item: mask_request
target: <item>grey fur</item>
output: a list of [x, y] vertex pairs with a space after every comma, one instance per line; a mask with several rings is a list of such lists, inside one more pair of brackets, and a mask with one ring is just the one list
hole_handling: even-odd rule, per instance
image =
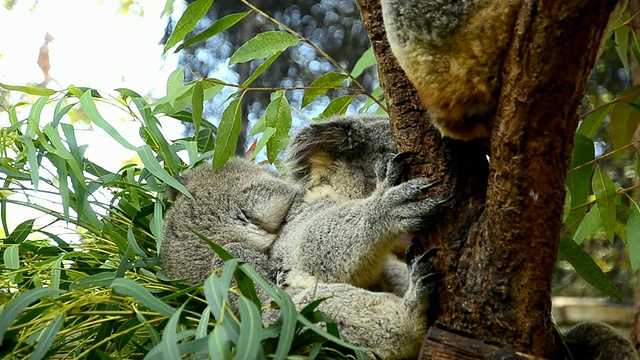
[[446, 38], [450, 37], [456, 29], [462, 26], [470, 13], [477, 11], [478, 0], [384, 0], [382, 4], [388, 36], [393, 37], [399, 43], [415, 42], [431, 46], [436, 46], [442, 44]]
[[[167, 274], [172, 278], [187, 278], [190, 283], [202, 282], [221, 263], [207, 246], [191, 233], [192, 228], [247, 262], [273, 281], [283, 278], [285, 288], [300, 309], [314, 298], [331, 297], [319, 307], [337, 321], [344, 339], [358, 345], [372, 347], [386, 359], [416, 358], [426, 326], [425, 312], [428, 305], [428, 295], [433, 289], [432, 267], [428, 260], [431, 255], [411, 261], [407, 267], [390, 253], [400, 234], [419, 229], [424, 220], [433, 213], [438, 203], [430, 199], [421, 199], [429, 185], [424, 178], [401, 183], [404, 163], [394, 155], [395, 147], [388, 119], [370, 116], [337, 118], [305, 127], [293, 138], [283, 161], [292, 180], [286, 180], [239, 159], [233, 159], [215, 174], [206, 166], [199, 167], [186, 176], [186, 186], [193, 195], [193, 201], [179, 195], [166, 215], [161, 254]], [[274, 321], [273, 311], [265, 313], [265, 322]]]
[[575, 360], [638, 360], [638, 355], [636, 351], [629, 340], [618, 333], [616, 329], [605, 323], [593, 321], [579, 323], [562, 334]]

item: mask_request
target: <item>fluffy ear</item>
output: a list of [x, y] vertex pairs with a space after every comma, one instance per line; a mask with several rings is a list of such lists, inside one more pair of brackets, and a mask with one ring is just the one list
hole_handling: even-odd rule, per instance
[[347, 156], [355, 150], [365, 145], [366, 140], [364, 136], [360, 134], [361, 130], [353, 117], [343, 117], [330, 121], [311, 124], [301, 129], [293, 138], [285, 154], [285, 162], [288, 173], [294, 180], [300, 180], [308, 177], [310, 173], [324, 173], [330, 169], [337, 158]]

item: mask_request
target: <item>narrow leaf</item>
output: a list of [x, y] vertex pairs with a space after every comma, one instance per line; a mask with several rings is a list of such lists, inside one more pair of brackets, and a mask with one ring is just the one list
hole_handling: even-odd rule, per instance
[[176, 52], [181, 50], [187, 47], [206, 40], [228, 29], [247, 16], [251, 12], [244, 12], [238, 13], [230, 14], [214, 22], [210, 27], [198, 34], [190, 38], [185, 40], [176, 50]]
[[585, 238], [589, 236], [602, 227], [602, 220], [600, 212], [597, 204], [594, 204], [586, 215], [581, 222], [576, 231], [574, 235], [574, 241], [578, 244], [582, 244]]
[[352, 72], [351, 70], [351, 74], [355, 79], [362, 74], [364, 70], [376, 64], [375, 56], [372, 47], [371, 47], [365, 51], [358, 60], [354, 66]]
[[163, 356], [164, 359], [177, 360], [181, 360], [180, 351], [178, 350], [177, 327], [179, 320], [183, 307], [181, 307], [172, 315], [164, 330], [162, 335], [162, 339], [161, 343]]
[[187, 7], [181, 17], [178, 21], [170, 37], [164, 47], [163, 54], [165, 53], [180, 41], [184, 39], [186, 35], [194, 29], [199, 20], [203, 18], [213, 3], [213, 0], [196, 0]]
[[301, 107], [305, 107], [310, 104], [313, 100], [319, 96], [327, 93], [331, 88], [340, 86], [348, 77], [343, 74], [332, 72], [330, 72], [322, 75], [312, 82], [308, 89], [305, 92], [302, 99], [302, 103]]
[[44, 88], [40, 88], [25, 86], [19, 86], [11, 85], [0, 83], [0, 87], [9, 90], [17, 91], [37, 96], [49, 96], [53, 95], [57, 92], [50, 89]]
[[234, 153], [241, 129], [242, 121], [242, 108], [241, 97], [233, 100], [225, 110], [222, 115], [218, 129], [217, 135], [215, 141], [213, 163], [213, 170], [216, 171], [221, 168]]
[[0, 342], [4, 339], [4, 335], [9, 327], [20, 313], [27, 307], [33, 303], [39, 300], [43, 297], [55, 294], [61, 294], [65, 292], [48, 288], [33, 288], [19, 295], [8, 303], [2, 312], [2, 316], [0, 316]]
[[80, 102], [84, 111], [85, 111], [90, 120], [105, 131], [115, 140], [127, 149], [135, 151], [136, 147], [131, 144], [125, 139], [120, 135], [121, 134], [103, 118], [98, 111], [93, 101], [92, 95], [90, 90], [86, 90], [80, 98]]
[[298, 37], [289, 33], [280, 31], [262, 32], [249, 40], [239, 48], [231, 57], [229, 63], [231, 65], [257, 59], [265, 58], [279, 51], [283, 51], [289, 47], [297, 44], [300, 41]]
[[256, 358], [259, 352], [260, 348], [262, 325], [260, 311], [253, 302], [240, 295], [238, 304], [241, 318], [241, 324], [238, 342], [241, 346], [237, 347], [236, 359], [241, 359], [252, 360]]
[[284, 51], [277, 51], [268, 58], [263, 63], [258, 66], [251, 76], [246, 80], [245, 80], [241, 86], [242, 88], [246, 88], [248, 86], [266, 70], [282, 53]]
[[[15, 271], [20, 269], [19, 250], [19, 244], [15, 244], [10, 246], [4, 251], [3, 255], [3, 259], [5, 266], [5, 270]], [[13, 284], [20, 283], [22, 279], [15, 274], [9, 274], [9, 279]]]
[[335, 99], [330, 102], [330, 103], [320, 116], [316, 118], [318, 120], [327, 118], [333, 116], [338, 115], [345, 114], [351, 102], [353, 101], [354, 97], [353, 95], [345, 95], [347, 96], [342, 96]]
[[193, 122], [195, 129], [194, 131], [196, 134], [199, 133], [200, 127], [203, 111], [203, 106], [204, 96], [202, 83], [201, 81], [197, 81], [193, 88], [192, 103], [192, 116]]
[[626, 227], [629, 255], [632, 268], [634, 272], [637, 272], [640, 267], [640, 205], [638, 202], [632, 201], [629, 218], [627, 222]]
[[116, 278], [112, 283], [110, 287], [119, 293], [126, 296], [131, 296], [148, 308], [161, 314], [166, 317], [170, 318], [176, 311], [175, 309], [161, 301], [146, 290], [143, 286], [128, 279], [120, 278]]
[[614, 231], [616, 220], [616, 203], [615, 205], [616, 191], [615, 186], [613, 182], [606, 173], [599, 166], [594, 175], [592, 182], [593, 191], [595, 195], [604, 229], [610, 241], [613, 241], [614, 237]]
[[593, 286], [605, 294], [621, 301], [622, 299], [620, 292], [588, 253], [587, 253], [572, 239], [568, 237], [563, 237], [559, 244], [559, 254], [572, 265], [580, 277]]
[[32, 354], [30, 355], [29, 360], [37, 360], [42, 359], [46, 356], [47, 352], [51, 346], [56, 337], [58, 333], [62, 328], [64, 321], [64, 313], [63, 313], [56, 316], [56, 317], [42, 333], [38, 339], [36, 346]]
[[32, 231], [35, 219], [29, 219], [19, 224], [4, 241], [5, 244], [19, 244], [23, 242]]
[[590, 139], [594, 136], [597, 130], [603, 122], [605, 118], [609, 115], [613, 107], [611, 104], [591, 113], [584, 118], [581, 122], [577, 133], [585, 136]]
[[[610, 118], [610, 123], [612, 143], [612, 147], [614, 151], [630, 143], [633, 139], [634, 135], [640, 124], [640, 111], [630, 104], [625, 102], [617, 102], [613, 107]], [[613, 154], [613, 156], [617, 163], [620, 159], [623, 152], [619, 151]], [[631, 102], [637, 101], [638, 97], [637, 96], [628, 100]]]
[[291, 108], [286, 98], [284, 91], [279, 91], [272, 94], [273, 99], [267, 107], [265, 112], [266, 126], [276, 129], [275, 133], [267, 142], [267, 157], [270, 163], [274, 163], [277, 157], [280, 152], [288, 142], [288, 135], [292, 122]]
[[189, 198], [193, 198], [192, 197], [188, 190], [177, 180], [170, 175], [159, 163], [155, 157], [152, 150], [149, 145], [146, 144], [137, 149], [137, 152], [146, 169], [159, 179], [176, 189]]

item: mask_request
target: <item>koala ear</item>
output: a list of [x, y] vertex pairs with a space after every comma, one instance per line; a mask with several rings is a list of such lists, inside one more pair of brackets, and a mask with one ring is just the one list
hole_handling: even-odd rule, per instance
[[309, 176], [312, 172], [318, 174], [328, 172], [337, 158], [345, 157], [355, 149], [360, 147], [367, 141], [360, 133], [358, 125], [352, 117], [342, 117], [331, 121], [311, 124], [301, 129], [293, 138], [285, 154], [285, 162], [288, 173], [294, 180], [300, 180]]

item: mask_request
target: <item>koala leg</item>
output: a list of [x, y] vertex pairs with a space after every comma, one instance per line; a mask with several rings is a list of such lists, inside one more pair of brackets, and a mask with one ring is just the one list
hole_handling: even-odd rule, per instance
[[[420, 256], [408, 260], [408, 281], [410, 285], [403, 297], [388, 293], [374, 292], [346, 284], [331, 284], [321, 283], [293, 295], [292, 299], [299, 310], [316, 298], [327, 298], [317, 308], [333, 318], [339, 328], [341, 336], [344, 340], [353, 344], [374, 349], [374, 352], [384, 359], [409, 359], [417, 357], [426, 331], [427, 322], [426, 313], [430, 292], [435, 289], [435, 281], [440, 278], [441, 274], [434, 273], [430, 260], [438, 250], [431, 250]], [[272, 323], [278, 318], [271, 312], [266, 323]]]

